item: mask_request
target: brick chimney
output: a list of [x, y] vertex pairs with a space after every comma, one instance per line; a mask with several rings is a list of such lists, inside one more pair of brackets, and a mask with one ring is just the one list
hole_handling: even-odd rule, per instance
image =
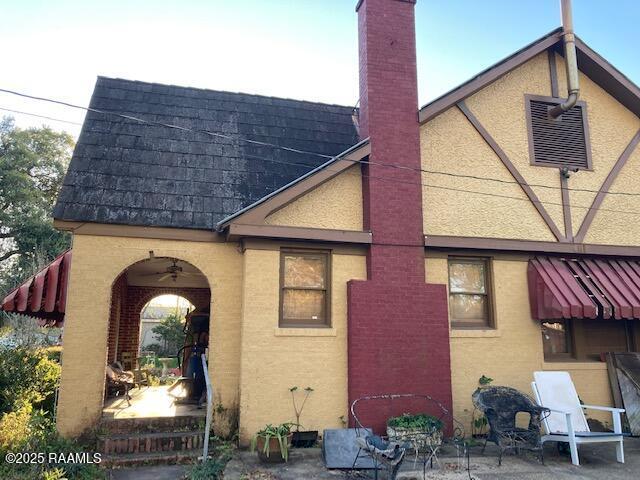
[[[451, 381], [446, 286], [425, 284], [425, 268], [421, 176], [419, 170], [421, 166], [418, 116], [414, 0], [360, 0], [357, 5], [359, 33], [360, 109], [360, 133], [362, 138], [369, 137], [371, 145], [370, 164], [363, 166], [363, 186], [365, 227], [373, 232], [373, 242], [367, 256], [368, 280], [348, 282], [348, 366], [350, 402], [364, 395], [392, 393], [417, 393], [430, 395], [447, 407], [451, 408]], [[388, 415], [406, 412], [409, 406], [397, 403], [398, 412], [389, 412], [386, 407], [365, 413], [365, 423], [381, 430]], [[380, 164], [408, 167], [414, 170], [392, 168]]]

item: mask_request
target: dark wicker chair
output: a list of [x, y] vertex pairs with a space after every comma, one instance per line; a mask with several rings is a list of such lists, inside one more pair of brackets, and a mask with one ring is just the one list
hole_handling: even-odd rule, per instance
[[[477, 389], [472, 396], [474, 405], [483, 412], [488, 421], [490, 429], [483, 450], [486, 446], [487, 441], [492, 441], [500, 448], [499, 465], [501, 465], [503, 452], [511, 450], [519, 453], [521, 449], [536, 452], [540, 461], [544, 464], [540, 427], [542, 416], [548, 415], [548, 409], [538, 406], [526, 395], [513, 388], [500, 386]], [[516, 427], [516, 417], [519, 412], [529, 414], [529, 423], [527, 428]]]

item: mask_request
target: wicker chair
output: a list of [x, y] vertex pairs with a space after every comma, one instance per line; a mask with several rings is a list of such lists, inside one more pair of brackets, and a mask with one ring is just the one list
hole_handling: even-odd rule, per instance
[[[487, 438], [483, 447], [483, 454], [488, 440], [494, 442], [500, 448], [499, 459], [499, 465], [501, 465], [503, 452], [511, 450], [519, 453], [521, 449], [536, 452], [540, 460], [544, 464], [540, 427], [542, 417], [549, 414], [548, 409], [538, 406], [526, 395], [513, 388], [500, 386], [477, 389], [472, 396], [474, 405], [483, 412], [488, 421], [490, 428]], [[516, 415], [521, 412], [529, 414], [529, 423], [527, 428], [516, 427]]]

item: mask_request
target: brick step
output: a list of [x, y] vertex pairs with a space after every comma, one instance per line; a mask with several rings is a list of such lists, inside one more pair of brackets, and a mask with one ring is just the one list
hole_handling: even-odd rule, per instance
[[109, 455], [103, 455], [102, 458], [101, 466], [106, 468], [117, 467], [132, 467], [144, 465], [165, 465], [191, 463], [196, 460], [202, 455], [202, 451], [193, 450], [191, 451], [169, 452], [135, 453], [133, 454]]
[[131, 418], [109, 419], [102, 419], [99, 428], [100, 432], [106, 435], [113, 434], [148, 433], [190, 431], [204, 429], [205, 421], [205, 416], [186, 416], [164, 417]]
[[145, 433], [98, 435], [98, 450], [107, 455], [182, 451], [197, 450], [202, 449], [204, 444], [204, 430], [198, 430], [194, 431]]

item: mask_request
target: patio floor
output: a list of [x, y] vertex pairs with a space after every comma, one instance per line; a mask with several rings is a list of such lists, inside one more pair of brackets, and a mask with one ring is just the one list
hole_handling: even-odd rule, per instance
[[173, 397], [167, 393], [169, 386], [154, 386], [131, 389], [130, 393], [131, 397], [131, 405], [129, 406], [125, 398], [120, 396], [114, 398], [106, 399], [103, 410], [103, 418], [112, 419], [162, 417], [195, 416], [199, 416], [206, 417], [206, 408], [198, 408], [197, 405], [189, 405], [175, 404]]
[[[465, 468], [457, 469], [457, 461], [455, 457], [444, 455], [440, 457], [442, 468], [427, 469], [425, 479], [456, 480], [470, 479], [479, 480], [572, 480], [576, 479], [609, 480], [622, 480], [639, 478], [640, 464], [640, 438], [626, 438], [625, 443], [626, 464], [616, 463], [615, 446], [603, 444], [589, 444], [580, 446], [580, 467], [573, 466], [568, 456], [558, 454], [554, 443], [545, 444], [545, 465], [541, 465], [535, 458], [525, 455], [517, 456], [509, 455], [504, 457], [502, 466], [498, 466], [496, 449], [488, 446], [485, 455], [481, 455], [478, 446], [471, 449], [469, 473]], [[327, 470], [324, 466], [320, 449], [292, 449], [288, 464], [266, 465], [258, 462], [256, 453], [245, 451], [237, 451], [225, 470], [224, 480], [297, 480], [303, 478], [307, 480], [333, 480], [340, 479], [373, 478], [373, 472], [350, 473], [338, 470]], [[413, 459], [411, 456], [405, 461], [397, 480], [414, 480], [423, 479], [422, 469], [416, 470], [413, 466]], [[380, 473], [379, 480], [385, 480], [386, 476]]]

